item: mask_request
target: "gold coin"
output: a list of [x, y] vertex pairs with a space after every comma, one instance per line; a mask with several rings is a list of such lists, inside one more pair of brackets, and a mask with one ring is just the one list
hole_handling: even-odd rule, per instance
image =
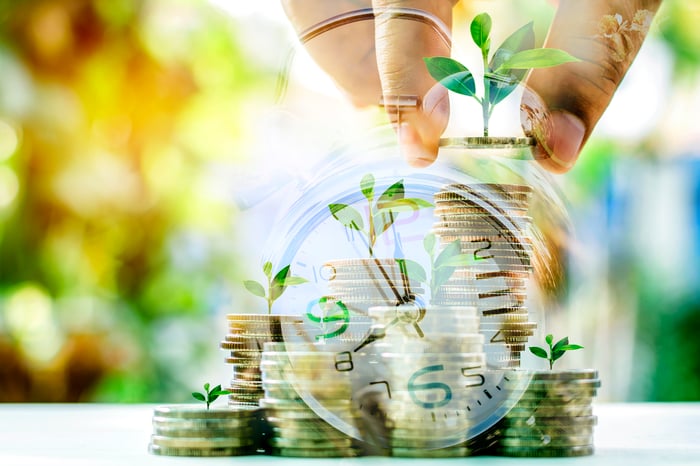
[[165, 426], [153, 425], [153, 434], [157, 436], [162, 436], [172, 438], [230, 438], [237, 438], [254, 439], [255, 433], [252, 427], [253, 420], [250, 420], [246, 425], [239, 427], [228, 427], [224, 428], [220, 427], [195, 428], [181, 427], [176, 425], [172, 426]]
[[189, 419], [221, 419], [246, 418], [255, 417], [257, 414], [256, 410], [240, 409], [235, 410], [226, 408], [214, 408], [206, 409], [197, 405], [165, 405], [154, 408], [154, 417]]
[[548, 417], [532, 416], [528, 418], [504, 418], [502, 421], [504, 426], [509, 427], [533, 427], [537, 426], [558, 427], [566, 427], [573, 426], [577, 427], [586, 426], [595, 426], [597, 423], [597, 416], [570, 416]]
[[271, 447], [278, 448], [299, 448], [313, 450], [321, 450], [344, 449], [350, 448], [354, 445], [350, 438], [343, 438], [329, 439], [321, 438], [311, 439], [293, 438], [273, 437], [268, 440]]
[[538, 438], [534, 437], [502, 437], [499, 441], [499, 445], [507, 447], [547, 447], [551, 448], [556, 447], [569, 447], [593, 445], [593, 435], [574, 436], [570, 435], [566, 436], [554, 436], [544, 435]]
[[[188, 419], [157, 416], [153, 416], [152, 421], [154, 429], [166, 431], [169, 430], [178, 430], [182, 429], [189, 430], [222, 430], [248, 428], [257, 417], [219, 418], [203, 419]], [[257, 405], [253, 411], [259, 413]]]
[[323, 450], [316, 450], [300, 448], [271, 448], [269, 453], [275, 456], [292, 457], [321, 458], [346, 457], [354, 457], [359, 456], [359, 451], [354, 448], [347, 448]]
[[212, 457], [233, 456], [241, 456], [255, 454], [251, 447], [244, 447], [238, 448], [234, 447], [214, 448], [192, 448], [170, 447], [166, 447], [150, 444], [149, 447], [149, 453], [162, 456]]
[[520, 457], [568, 457], [589, 456], [594, 454], [594, 445], [587, 445], [585, 446], [563, 447], [553, 447], [549, 448], [541, 447], [500, 447], [496, 450], [496, 454], [503, 456]]
[[151, 444], [163, 447], [178, 448], [237, 448], [251, 446], [254, 442], [252, 438], [234, 438], [230, 437], [218, 438], [211, 437], [207, 438], [189, 438], [179, 437], [177, 438], [158, 435], [151, 435]]
[[509, 418], [518, 417], [529, 417], [533, 416], [540, 417], [554, 417], [575, 416], [579, 417], [586, 416], [592, 416], [593, 412], [593, 409], [591, 405], [581, 405], [565, 404], [567, 405], [555, 406], [539, 406], [535, 408], [522, 407], [517, 405], [509, 411], [505, 416]]

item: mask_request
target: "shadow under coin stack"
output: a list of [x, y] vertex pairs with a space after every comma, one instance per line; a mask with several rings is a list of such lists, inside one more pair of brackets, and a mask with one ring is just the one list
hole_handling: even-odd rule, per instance
[[322, 400], [325, 407], [333, 407], [348, 413], [351, 409], [351, 383], [344, 373], [325, 369], [332, 366], [337, 353], [313, 350], [306, 344], [266, 343], [262, 355], [261, 367], [265, 397], [259, 400], [268, 424], [271, 428], [271, 434], [268, 440], [268, 453], [279, 456], [292, 457], [351, 457], [360, 456], [354, 440], [328, 423], [314, 412], [306, 403], [300, 393], [311, 392], [316, 400]]
[[498, 425], [499, 437], [496, 453], [504, 456], [525, 457], [562, 457], [585, 456], [594, 454], [593, 430], [598, 418], [592, 413], [592, 402], [601, 384], [596, 370], [574, 370], [558, 372], [542, 372], [524, 373], [525, 378], [532, 375], [528, 388], [514, 407]]
[[529, 321], [526, 303], [527, 295], [527, 283], [531, 269], [530, 257], [531, 249], [531, 239], [529, 231], [531, 220], [527, 215], [532, 190], [530, 186], [499, 184], [481, 184], [465, 185], [454, 184], [446, 186], [434, 196], [436, 220], [433, 229], [443, 247], [459, 239], [461, 252], [473, 258], [473, 263], [458, 267], [447, 282], [432, 299], [433, 304], [474, 306], [478, 309], [481, 320], [480, 329], [485, 338], [485, 351], [489, 367], [506, 368], [520, 367], [520, 353], [524, 351], [529, 337], [534, 334], [536, 323]]
[[[392, 457], [462, 457], [472, 454], [462, 437], [470, 427], [465, 416], [455, 416], [456, 408], [427, 400], [419, 400], [422, 404], [418, 406], [408, 377], [416, 367], [430, 368], [438, 366], [445, 369], [442, 373], [460, 374], [460, 380], [439, 380], [454, 386], [464, 385], [465, 381], [469, 381], [469, 373], [465, 368], [477, 374], [485, 368], [485, 356], [483, 350], [484, 338], [479, 333], [479, 318], [475, 307], [429, 305], [423, 314], [418, 307], [412, 304], [397, 306], [370, 307], [369, 314], [373, 321], [372, 332], [386, 335], [381, 341], [374, 343], [374, 350], [380, 353], [383, 364], [382, 371], [392, 389], [390, 398], [383, 401], [379, 408], [385, 413], [387, 437], [385, 441]], [[455, 398], [460, 398], [460, 393], [454, 393]]]
[[294, 321], [298, 318], [291, 316], [242, 314], [227, 314], [228, 333], [220, 344], [220, 348], [230, 352], [224, 361], [233, 366], [233, 377], [231, 381], [229, 399], [229, 407], [246, 406], [257, 407], [259, 399], [264, 396], [260, 365], [263, 347], [266, 342], [278, 342], [282, 340], [281, 322], [286, 319]]
[[218, 409], [214, 408], [208, 409], [198, 406], [175, 405], [156, 407], [153, 416], [153, 434], [148, 448], [152, 454], [168, 456], [234, 456], [255, 454], [255, 427], [259, 414], [259, 409], [242, 407]]

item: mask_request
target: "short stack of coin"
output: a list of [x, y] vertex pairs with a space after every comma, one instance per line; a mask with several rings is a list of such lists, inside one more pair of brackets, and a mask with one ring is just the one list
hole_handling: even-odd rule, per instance
[[458, 267], [432, 300], [434, 304], [451, 305], [461, 304], [478, 307], [482, 320], [482, 333], [487, 337], [484, 348], [489, 366], [504, 368], [520, 366], [520, 354], [525, 348], [528, 338], [533, 334], [536, 323], [528, 321], [527, 298], [527, 283], [531, 269], [530, 257], [531, 249], [530, 226], [531, 220], [527, 215], [532, 188], [528, 186], [497, 184], [485, 184], [463, 185], [454, 184], [446, 186], [434, 196], [436, 221], [433, 230], [443, 248], [453, 241], [460, 241], [460, 252], [474, 258], [474, 263]]
[[[372, 331], [384, 335], [381, 341], [373, 343], [373, 350], [381, 354], [380, 360], [384, 363], [382, 371], [392, 387], [406, 386], [406, 374], [411, 372], [417, 367], [455, 366], [477, 368], [484, 367], [485, 361], [483, 350], [484, 338], [479, 333], [479, 318], [475, 307], [461, 306], [442, 306], [432, 305], [422, 310], [406, 306], [380, 306], [370, 308], [369, 314], [373, 321]], [[437, 407], [428, 410], [417, 405], [411, 392], [394, 388], [389, 399], [385, 399], [379, 403], [379, 408], [385, 413], [387, 440], [391, 455], [399, 457], [461, 457], [470, 455], [470, 450], [459, 437], [470, 429], [466, 418], [457, 418], [451, 415], [455, 408]], [[444, 446], [447, 437], [454, 439], [449, 446]]]
[[300, 392], [310, 392], [315, 399], [323, 402], [324, 407], [343, 411], [347, 414], [351, 412], [351, 386], [347, 375], [334, 370], [328, 371], [328, 367], [334, 367], [333, 363], [336, 353], [313, 350], [308, 345], [302, 344], [266, 343], [261, 364], [265, 397], [260, 400], [260, 405], [264, 410], [266, 419], [271, 428], [271, 435], [268, 441], [268, 452], [276, 456], [295, 457], [355, 457], [360, 453], [353, 439], [326, 422], [305, 403]]
[[230, 385], [229, 406], [258, 406], [258, 400], [264, 395], [260, 368], [260, 364], [263, 346], [267, 342], [282, 341], [282, 332], [281, 325], [301, 319], [294, 316], [241, 314], [227, 314], [228, 333], [220, 344], [220, 348], [230, 352], [224, 361], [233, 366], [233, 377]]
[[214, 408], [206, 409], [200, 406], [188, 405], [172, 405], [155, 408], [153, 418], [153, 432], [148, 450], [155, 455], [176, 456], [233, 456], [254, 454], [256, 440], [255, 427], [259, 414], [259, 409], [242, 407], [234, 408]]
[[372, 306], [395, 305], [415, 298], [424, 292], [419, 283], [412, 280], [402, 271], [398, 262], [394, 259], [386, 259], [371, 258], [367, 259], [354, 259], [338, 260], [326, 263], [324, 267], [329, 270], [329, 288], [332, 296], [343, 303], [355, 312], [366, 315], [368, 308]]
[[598, 418], [593, 414], [592, 402], [601, 384], [596, 370], [572, 370], [572, 371], [523, 373], [524, 377], [532, 376], [527, 389], [516, 404], [500, 423], [498, 428], [499, 438], [496, 453], [505, 456], [530, 457], [563, 457], [592, 455], [594, 451], [593, 438], [593, 430]]

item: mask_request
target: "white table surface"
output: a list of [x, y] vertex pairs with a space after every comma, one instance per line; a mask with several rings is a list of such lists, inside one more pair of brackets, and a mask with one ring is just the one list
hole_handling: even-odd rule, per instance
[[151, 428], [152, 405], [84, 404], [0, 404], [0, 466], [31, 466], [174, 465], [207, 464], [213, 466], [225, 464], [246, 465], [263, 464], [300, 465], [304, 464], [325, 465], [379, 464], [384, 465], [410, 464], [414, 466], [440, 463], [463, 464], [467, 462], [480, 465], [523, 464], [553, 466], [564, 464], [625, 466], [630, 465], [700, 465], [700, 403], [643, 403], [639, 404], [596, 404], [593, 411], [599, 418], [595, 433], [596, 452], [593, 456], [574, 458], [542, 458], [530, 459], [495, 457], [479, 457], [444, 459], [409, 459], [374, 457], [327, 459], [308, 459], [259, 456], [203, 458], [162, 457], [149, 454], [147, 450]]

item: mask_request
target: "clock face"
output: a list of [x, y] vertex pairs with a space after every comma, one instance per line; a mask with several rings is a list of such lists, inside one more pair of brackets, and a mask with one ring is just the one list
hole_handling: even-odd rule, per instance
[[418, 171], [387, 163], [366, 166], [367, 173], [326, 178], [304, 193], [281, 224], [290, 227], [274, 260], [281, 265], [290, 264], [292, 273], [310, 280], [307, 285], [289, 288], [274, 305], [300, 318], [282, 326], [290, 370], [287, 377], [308, 406], [323, 419], [347, 435], [382, 447], [397, 448], [407, 447], [440, 448], [465, 443], [490, 429], [514, 404], [529, 381], [518, 372], [519, 355], [536, 325], [528, 320], [525, 292], [530, 268], [530, 246], [528, 242], [527, 188], [483, 183], [451, 168], [439, 167]]

